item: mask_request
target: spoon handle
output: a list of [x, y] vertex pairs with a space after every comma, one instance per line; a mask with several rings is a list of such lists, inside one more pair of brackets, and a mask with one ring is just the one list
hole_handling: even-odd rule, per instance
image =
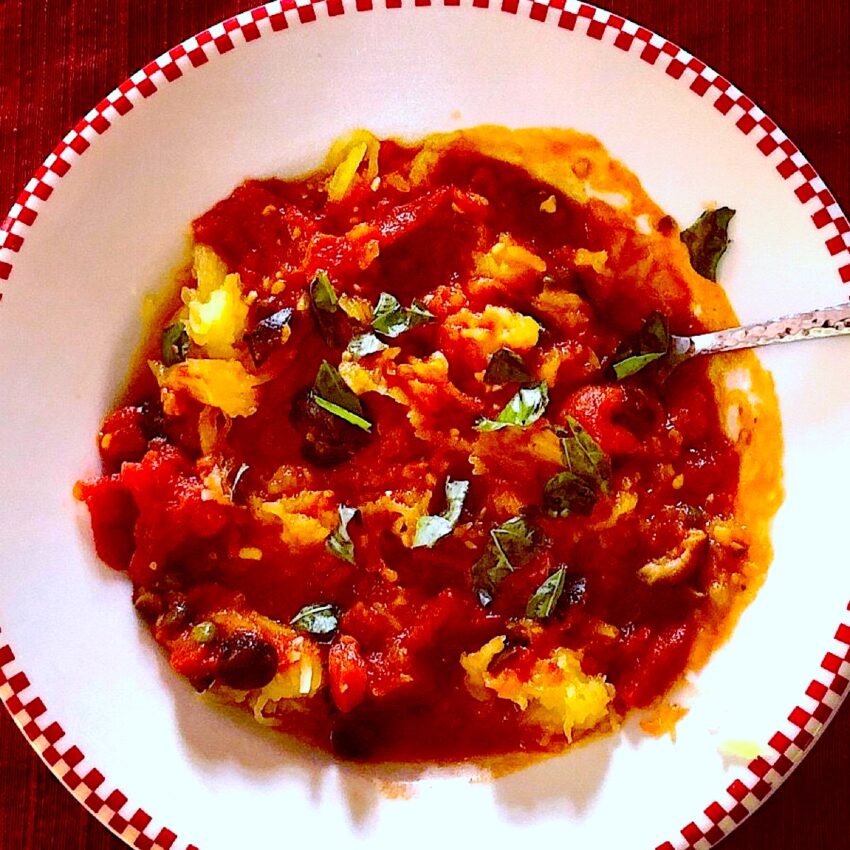
[[673, 336], [671, 340], [671, 358], [678, 361], [704, 354], [717, 353], [793, 341], [846, 334], [850, 333], [850, 303], [847, 303], [757, 323], [689, 337]]

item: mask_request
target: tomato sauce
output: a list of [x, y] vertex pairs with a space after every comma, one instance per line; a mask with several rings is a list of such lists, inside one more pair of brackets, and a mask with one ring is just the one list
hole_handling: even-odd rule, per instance
[[[666, 216], [651, 206], [642, 225], [603, 199], [577, 196], [463, 138], [432, 147], [373, 140], [302, 180], [249, 180], [193, 223], [194, 241], [212, 251], [228, 275], [239, 275], [233, 311], [244, 310], [240, 333], [216, 354], [190, 303], [202, 286], [191, 278], [177, 322], [189, 331], [155, 377], [146, 364], [100, 432], [103, 475], [82, 485], [99, 555], [134, 582], [134, 602], [176, 670], [196, 687], [251, 706], [256, 714], [347, 759], [452, 761], [477, 756], [554, 749], [628, 711], [658, 703], [686, 670], [699, 634], [717, 639], [752, 571], [747, 530], [737, 519], [742, 448], [728, 436], [707, 362], [691, 361], [671, 373], [656, 362], [618, 381], [611, 367], [634, 350], [641, 330], [655, 313], [676, 334], [704, 329], [684, 251]], [[565, 650], [607, 695], [600, 718], [572, 729], [530, 718], [528, 693], [542, 662]], [[250, 380], [256, 410], [232, 413], [209, 386], [179, 382], [193, 361], [234, 363]], [[514, 697], [471, 685], [466, 659], [501, 637], [485, 674], [512, 676]], [[328, 363], [357, 397], [336, 396], [337, 414], [316, 403], [322, 363]], [[577, 156], [556, 145], [572, 177], [591, 179], [608, 159]], [[403, 330], [394, 336], [376, 329], [382, 293], [393, 295]], [[486, 430], [522, 394], [543, 413]], [[591, 448], [591, 470], [571, 479], [563, 444]], [[443, 516], [450, 529], [428, 545], [414, 545], [422, 518]], [[495, 355], [507, 348], [515, 379], [484, 380]], [[468, 482], [458, 517], [451, 523], [446, 483]], [[495, 546], [493, 532], [519, 517], [520, 540]], [[381, 349], [353, 355], [352, 339], [368, 333]], [[674, 257], [661, 271], [651, 265], [657, 244]], [[343, 530], [341, 505], [357, 510]]]

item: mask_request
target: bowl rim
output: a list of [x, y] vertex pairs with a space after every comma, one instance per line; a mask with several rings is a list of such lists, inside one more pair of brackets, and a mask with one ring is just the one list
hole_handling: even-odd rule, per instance
[[[386, 9], [452, 8], [473, 7], [543, 22], [551, 16], [559, 28], [586, 36], [633, 55], [686, 86], [736, 126], [772, 164], [810, 215], [833, 262], [839, 281], [850, 284], [850, 224], [824, 182], [786, 134], [748, 97], [724, 77], [680, 47], [648, 29], [611, 12], [575, 0], [283, 0], [277, 0], [227, 18], [176, 45], [134, 73], [97, 104], [61, 140], [30, 179], [0, 225], [0, 286], [9, 281], [28, 232], [64, 174], [115, 122], [165, 86], [239, 46], [323, 18]], [[736, 779], [674, 836], [658, 844], [656, 850], [690, 850], [717, 843], [753, 812], [781, 785], [822, 733], [847, 695], [850, 678], [850, 614], [838, 626], [815, 675], [780, 729], [769, 739], [770, 752], [750, 760], [743, 778]], [[139, 850], [199, 849], [185, 843], [110, 783], [77, 746], [38, 696], [8, 643], [0, 636], [0, 700], [39, 757], [75, 798], [115, 835]]]

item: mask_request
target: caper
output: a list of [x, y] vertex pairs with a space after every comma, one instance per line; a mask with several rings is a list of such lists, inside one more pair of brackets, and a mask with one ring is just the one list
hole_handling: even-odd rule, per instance
[[161, 597], [149, 591], [142, 589], [137, 589], [134, 594], [134, 598], [133, 602], [136, 609], [146, 620], [150, 621], [155, 619], [162, 613], [163, 607], [163, 603]]
[[191, 638], [199, 644], [207, 644], [214, 640], [216, 635], [216, 628], [215, 624], [209, 621], [204, 621], [195, 625], [191, 632]]

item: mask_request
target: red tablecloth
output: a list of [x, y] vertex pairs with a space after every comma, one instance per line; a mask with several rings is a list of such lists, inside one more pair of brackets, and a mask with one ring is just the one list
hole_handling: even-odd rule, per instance
[[[107, 92], [144, 63], [178, 41], [220, 19], [253, 4], [229, 0], [0, 0], [0, 207], [7, 210], [28, 177], [66, 130]], [[808, 156], [847, 211], [850, 205], [850, 4], [847, 0], [613, 0], [601, 4], [662, 34], [694, 53], [734, 82], [772, 116]], [[775, 797], [726, 841], [727, 850], [799, 850], [806, 848], [850, 848], [850, 708], [844, 707], [818, 745]], [[88, 815], [43, 767], [5, 713], [0, 710], [0, 850], [119, 850], [123, 845]], [[671, 781], [687, 781], [687, 777], [671, 777]]]

